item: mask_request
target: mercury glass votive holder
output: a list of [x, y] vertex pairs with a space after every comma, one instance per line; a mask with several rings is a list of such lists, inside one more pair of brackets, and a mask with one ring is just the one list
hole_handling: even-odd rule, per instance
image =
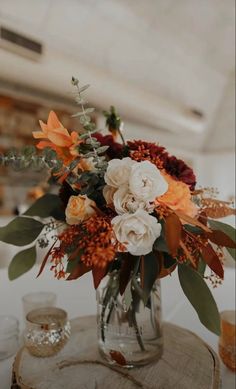
[[221, 312], [221, 335], [219, 339], [219, 354], [223, 363], [232, 371], [236, 371], [236, 310], [229, 310]]
[[70, 336], [71, 329], [67, 314], [64, 310], [54, 307], [49, 307], [47, 308], [40, 308], [29, 312], [26, 317], [26, 329], [24, 335], [24, 339], [25, 345], [30, 353], [31, 354], [38, 357], [47, 357], [52, 356], [59, 352], [64, 346], [68, 340]]

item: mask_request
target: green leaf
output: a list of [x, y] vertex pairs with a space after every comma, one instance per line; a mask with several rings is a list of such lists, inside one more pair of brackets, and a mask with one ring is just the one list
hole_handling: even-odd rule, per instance
[[20, 217], [22, 216], [16, 218], [5, 226], [0, 228], [0, 241], [18, 246], [24, 246], [34, 241], [38, 236], [41, 232], [44, 227], [44, 224], [34, 219], [27, 217]]
[[143, 299], [145, 306], [147, 302], [154, 283], [157, 278], [159, 270], [159, 263], [155, 254], [151, 252], [143, 257], [141, 260], [141, 283], [143, 291]]
[[41, 197], [37, 200], [35, 202], [24, 214], [24, 215], [31, 216], [38, 216], [44, 218], [52, 216], [57, 209], [62, 209], [62, 203], [58, 195], [52, 194], [45, 194], [45, 195]]
[[169, 254], [164, 252], [163, 255], [163, 264], [165, 269], [167, 269], [171, 267], [176, 264], [176, 260], [170, 255]]
[[28, 271], [34, 266], [36, 259], [36, 247], [34, 246], [30, 248], [29, 248], [18, 253], [14, 256], [9, 266], [8, 270], [8, 274], [9, 280], [13, 280], [19, 277]]
[[204, 276], [206, 268], [206, 263], [202, 258], [202, 256], [199, 260], [198, 266], [198, 270], [197, 268], [199, 274], [203, 276]]
[[158, 237], [154, 243], [154, 247], [153, 245], [154, 250], [160, 251], [163, 252], [169, 253], [169, 252], [166, 241], [164, 237], [164, 236], [161, 235], [159, 238]]
[[132, 298], [131, 285], [131, 280], [130, 280], [125, 290], [124, 295], [124, 300], [126, 308], [127, 312], [128, 311], [132, 302]]
[[[212, 228], [214, 230], [218, 230], [222, 231], [227, 235], [235, 242], [236, 240], [236, 232], [235, 228], [228, 224], [213, 220], [209, 219], [208, 220], [211, 229]], [[235, 261], [236, 259], [236, 249], [226, 247], [226, 249], [232, 257]]]
[[183, 264], [178, 266], [178, 271], [180, 283], [184, 293], [194, 308], [197, 313], [202, 324], [211, 331], [216, 334], [220, 336], [220, 318], [218, 309], [215, 301], [207, 285], [200, 274], [193, 269], [187, 265]]
[[203, 230], [201, 228], [187, 224], [185, 224], [184, 227], [184, 229], [196, 235], [201, 235], [203, 234]]

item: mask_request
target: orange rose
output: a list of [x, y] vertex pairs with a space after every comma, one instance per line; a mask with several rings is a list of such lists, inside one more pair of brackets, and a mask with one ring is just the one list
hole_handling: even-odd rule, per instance
[[177, 211], [181, 211], [188, 216], [193, 217], [197, 214], [197, 208], [191, 200], [191, 193], [188, 185], [180, 181], [175, 180], [170, 176], [166, 174], [162, 174], [168, 183], [168, 189], [166, 193], [161, 196], [157, 198], [157, 203], [165, 205], [171, 209]]
[[66, 219], [67, 224], [71, 225], [80, 223], [96, 213], [95, 209], [94, 208], [96, 207], [96, 203], [85, 195], [80, 195], [76, 196], [71, 196], [68, 203], [65, 211]]

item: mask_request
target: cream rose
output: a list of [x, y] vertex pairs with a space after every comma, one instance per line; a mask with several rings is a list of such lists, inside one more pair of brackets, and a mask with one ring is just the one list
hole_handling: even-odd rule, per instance
[[131, 168], [134, 164], [138, 164], [130, 158], [128, 157], [126, 158], [121, 159], [123, 160], [117, 159], [112, 159], [108, 164], [107, 170], [104, 177], [106, 184], [113, 187], [118, 188], [120, 185], [127, 184], [129, 180], [131, 169]]
[[77, 196], [71, 196], [68, 203], [65, 211], [66, 219], [67, 224], [71, 225], [76, 224], [78, 224], [91, 216], [96, 213], [94, 207], [96, 207], [96, 203], [85, 195], [79, 195]]
[[148, 161], [143, 161], [132, 166], [130, 174], [129, 182], [129, 186], [130, 190], [135, 197], [140, 200], [152, 202], [158, 197], [162, 195], [166, 192], [168, 188], [168, 184], [164, 178], [161, 174], [159, 170], [155, 165]]
[[105, 199], [107, 204], [110, 205], [108, 204], [113, 204], [113, 200], [114, 194], [116, 191], [118, 189], [108, 185], [105, 185], [103, 189], [103, 195]]
[[121, 215], [121, 214], [129, 212], [132, 213], [136, 212], [139, 209], [143, 209], [150, 213], [153, 211], [154, 207], [149, 202], [145, 202], [136, 198], [135, 197], [129, 190], [129, 189], [128, 185], [123, 185], [118, 189], [117, 189], [113, 195], [113, 201], [116, 212]]
[[155, 241], [160, 235], [161, 231], [161, 225], [156, 218], [150, 215], [144, 210], [139, 209], [133, 214], [126, 213], [120, 216], [116, 216], [112, 221], [113, 229], [115, 233], [117, 240], [125, 246], [128, 252], [129, 252], [133, 255], [145, 255], [152, 251], [152, 248]]

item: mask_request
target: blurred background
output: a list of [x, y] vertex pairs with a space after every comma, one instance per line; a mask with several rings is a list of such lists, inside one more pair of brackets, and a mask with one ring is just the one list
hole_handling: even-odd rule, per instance
[[[140, 138], [161, 143], [172, 153], [186, 160], [195, 170], [199, 186], [217, 187], [223, 200], [234, 200], [235, 176], [235, 81], [234, 0], [85, 0], [0, 0], [0, 151], [33, 143], [31, 132], [39, 128], [38, 119], [46, 120], [49, 111], [53, 108], [66, 128], [78, 128], [79, 124], [70, 117], [76, 110], [70, 81], [72, 75], [80, 79], [82, 84], [92, 84], [87, 93], [88, 101], [97, 108], [94, 120], [100, 129], [104, 127], [104, 120], [101, 114], [102, 110], [114, 105], [124, 121], [124, 135], [125, 139]], [[20, 296], [29, 291], [47, 289], [58, 292], [60, 306], [64, 304], [71, 316], [95, 312], [95, 300], [88, 275], [76, 283], [57, 282], [48, 271], [39, 279], [35, 280], [36, 270], [34, 269], [13, 283], [8, 282], [6, 266], [16, 249], [0, 243], [1, 288], [8, 300], [0, 301], [0, 310], [10, 314], [14, 308], [16, 315], [21, 316]], [[0, 223], [5, 224], [17, 209], [29, 203], [44, 190], [44, 178], [42, 174], [36, 175], [31, 172], [19, 174], [3, 168], [0, 172]], [[188, 303], [184, 301], [174, 276], [163, 281], [164, 318], [189, 327], [209, 340], [211, 335], [202, 328]], [[220, 307], [232, 308], [233, 303], [234, 273], [230, 273], [228, 284], [215, 292]], [[186, 303], [186, 316], [176, 309]]]

